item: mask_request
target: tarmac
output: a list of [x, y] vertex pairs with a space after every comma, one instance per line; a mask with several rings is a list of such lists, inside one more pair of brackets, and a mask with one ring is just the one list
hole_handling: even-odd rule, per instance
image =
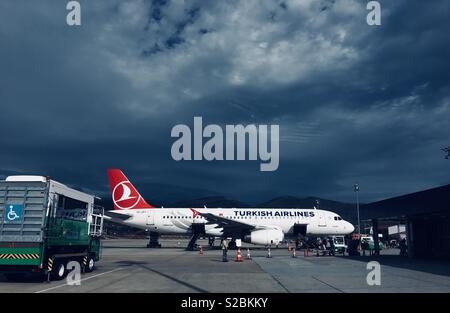
[[[163, 248], [147, 249], [147, 240], [127, 240], [117, 239], [103, 241], [102, 259], [97, 263], [95, 272], [81, 275], [80, 285], [67, 285], [65, 280], [46, 283], [31, 277], [15, 282], [9, 282], [0, 274], [0, 293], [26, 292], [49, 293], [83, 293], [87, 292], [104, 293], [124, 292], [169, 293], [213, 292], [238, 293], [242, 292], [257, 293], [286, 293], [302, 293], [321, 292], [330, 293], [369, 292], [450, 292], [450, 262], [435, 260], [418, 260], [400, 257], [397, 249], [384, 250], [379, 257], [318, 256], [311, 254], [304, 256], [302, 251], [297, 251], [297, 257], [293, 258], [285, 245], [271, 249], [271, 258], [267, 258], [267, 249], [250, 246], [251, 260], [246, 260], [247, 246], [241, 249], [243, 262], [235, 262], [236, 250], [228, 250], [228, 262], [222, 262], [222, 251], [218, 247], [210, 249], [204, 239], [197, 242], [204, 247], [203, 255], [196, 251], [185, 251], [187, 240], [166, 239], [161, 241]], [[368, 285], [367, 278], [372, 269], [366, 269], [369, 261], [377, 261], [380, 265], [380, 285]]]

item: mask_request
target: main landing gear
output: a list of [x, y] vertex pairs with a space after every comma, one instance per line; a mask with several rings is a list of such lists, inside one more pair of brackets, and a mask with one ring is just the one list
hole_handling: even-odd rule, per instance
[[196, 242], [200, 236], [204, 236], [205, 234], [205, 224], [203, 223], [193, 223], [191, 226], [192, 236], [186, 249], [188, 251], [193, 251], [196, 247]]
[[229, 242], [228, 247], [229, 250], [233, 250], [237, 248], [236, 243], [236, 239], [234, 238]]
[[196, 242], [200, 236], [200, 234], [196, 233], [194, 233], [191, 238], [186, 249], [188, 251], [194, 251], [195, 245], [196, 247]]
[[161, 248], [161, 244], [159, 242], [159, 233], [154, 232], [150, 232], [150, 237], [148, 245], [147, 243], [147, 248]]

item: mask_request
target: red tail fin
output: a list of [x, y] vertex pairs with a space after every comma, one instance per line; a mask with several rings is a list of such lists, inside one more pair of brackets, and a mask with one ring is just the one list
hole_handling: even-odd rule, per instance
[[107, 172], [109, 179], [110, 188], [115, 210], [130, 209], [142, 209], [155, 208], [146, 202], [142, 197], [137, 190], [126, 177], [121, 170], [117, 169], [108, 169]]

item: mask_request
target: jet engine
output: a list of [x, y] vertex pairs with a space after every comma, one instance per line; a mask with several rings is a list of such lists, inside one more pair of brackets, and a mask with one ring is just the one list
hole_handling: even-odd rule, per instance
[[246, 235], [242, 241], [258, 245], [271, 245], [269, 244], [278, 245], [284, 238], [284, 233], [280, 230], [282, 229], [275, 228], [273, 229], [269, 229], [257, 230], [253, 231], [248, 235]]

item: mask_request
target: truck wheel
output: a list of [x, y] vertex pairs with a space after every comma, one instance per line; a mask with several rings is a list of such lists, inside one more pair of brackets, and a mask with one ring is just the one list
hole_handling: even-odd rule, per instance
[[62, 263], [57, 263], [52, 272], [52, 277], [56, 280], [60, 280], [64, 278], [66, 274], [66, 268], [64, 262], [60, 262]]
[[93, 271], [95, 266], [95, 262], [93, 258], [90, 256], [89, 255], [85, 269], [85, 273], [86, 272], [88, 273]]

